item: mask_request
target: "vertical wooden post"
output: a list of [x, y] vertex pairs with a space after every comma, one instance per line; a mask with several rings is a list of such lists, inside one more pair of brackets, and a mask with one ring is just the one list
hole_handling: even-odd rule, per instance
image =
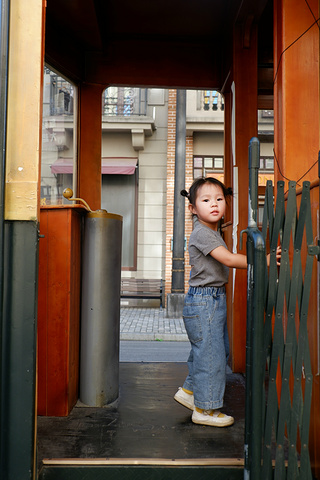
[[[251, 25], [251, 29], [245, 36], [242, 25], [235, 25], [234, 32], [233, 55], [233, 81], [231, 86], [232, 96], [232, 109], [229, 124], [231, 131], [231, 158], [234, 195], [233, 204], [233, 225], [232, 240], [234, 252], [239, 252], [239, 235], [242, 230], [246, 229], [248, 220], [248, 191], [249, 185], [248, 162], [248, 150], [250, 139], [257, 136], [257, 114], [257, 25]], [[245, 371], [246, 316], [245, 311], [246, 300], [247, 274], [246, 270], [234, 270], [230, 272], [229, 281], [232, 285], [233, 289], [232, 318], [232, 349], [233, 353], [232, 364], [234, 371]], [[241, 253], [246, 253], [244, 245]]]
[[102, 97], [103, 87], [100, 85], [95, 85], [83, 83], [79, 89], [79, 114], [78, 137], [79, 152], [78, 165], [78, 188], [77, 195], [85, 200], [89, 205], [92, 210], [100, 209], [101, 205], [101, 145], [102, 123]]
[[[224, 182], [227, 187], [232, 187], [232, 141], [231, 137], [232, 123], [232, 95], [229, 85], [229, 90], [224, 93], [224, 119], [225, 123], [224, 142], [224, 155], [225, 161], [224, 178]], [[232, 200], [230, 200], [227, 209], [225, 217], [225, 224], [223, 230], [224, 239], [229, 249], [232, 249]], [[232, 286], [231, 278], [227, 287], [227, 301], [228, 323], [228, 328], [230, 345], [233, 345], [232, 310], [233, 301]], [[230, 360], [233, 364], [233, 350], [230, 348]]]

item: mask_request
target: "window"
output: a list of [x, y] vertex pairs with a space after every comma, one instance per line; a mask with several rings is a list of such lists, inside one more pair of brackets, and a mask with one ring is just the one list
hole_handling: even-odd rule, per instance
[[260, 159], [260, 170], [268, 172], [273, 172], [274, 168], [274, 159], [273, 157], [261, 156]]
[[146, 115], [147, 99], [147, 89], [143, 89], [130, 87], [115, 87], [113, 86], [106, 89], [103, 94], [103, 115], [108, 116], [124, 116], [126, 117], [136, 115]]
[[264, 118], [272, 118], [273, 120], [274, 116], [274, 110], [261, 110], [261, 117]]
[[118, 214], [123, 216], [122, 251], [122, 269], [127, 270], [136, 270], [137, 244], [137, 188], [137, 171], [133, 175], [109, 174], [102, 175], [102, 191], [101, 204], [102, 208], [107, 210], [108, 212]]
[[217, 91], [205, 90], [203, 91], [199, 91], [199, 100], [200, 104], [198, 104], [198, 108], [199, 110], [210, 111], [210, 110], [215, 111], [223, 111], [224, 109], [224, 101], [223, 96]]
[[41, 166], [41, 205], [55, 205], [69, 202], [63, 198], [63, 190], [68, 187], [75, 189], [73, 185], [75, 158], [75, 126], [74, 115], [75, 87], [69, 81], [45, 66], [44, 73], [43, 108], [42, 139]]
[[273, 156], [260, 156], [260, 165], [258, 179], [258, 223], [260, 227], [262, 224], [264, 207], [265, 199], [264, 194], [265, 196], [265, 189], [267, 181], [270, 180], [274, 181], [274, 160]]
[[194, 156], [193, 169], [193, 175], [194, 179], [201, 176], [213, 176], [217, 178], [223, 182], [224, 176], [224, 156]]
[[213, 111], [218, 109], [218, 92], [216, 91], [212, 91], [206, 90], [204, 96], [204, 108], [205, 110], [209, 110], [211, 107]]

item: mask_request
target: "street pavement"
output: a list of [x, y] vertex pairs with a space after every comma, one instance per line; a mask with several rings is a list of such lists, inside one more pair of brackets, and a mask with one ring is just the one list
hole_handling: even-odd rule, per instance
[[190, 346], [189, 342], [163, 341], [152, 341], [142, 340], [138, 341], [132, 340], [120, 340], [120, 362], [176, 362], [182, 362], [186, 363], [190, 352]]
[[120, 309], [120, 340], [147, 340], [178, 341], [188, 341], [182, 317], [180, 318], [170, 318], [166, 317], [166, 310], [158, 308], [131, 308], [128, 307]]
[[127, 307], [121, 308], [120, 317], [120, 362], [186, 362], [188, 358], [190, 347], [182, 318], [174, 319], [166, 317], [166, 310], [157, 308], [134, 308]]

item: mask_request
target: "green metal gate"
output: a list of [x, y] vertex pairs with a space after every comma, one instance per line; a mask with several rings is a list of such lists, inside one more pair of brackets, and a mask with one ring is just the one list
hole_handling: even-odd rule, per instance
[[[267, 182], [264, 207], [262, 232], [257, 228], [258, 195], [259, 140], [252, 138], [249, 148], [250, 185], [249, 190], [249, 220], [246, 232], [248, 237], [247, 245], [248, 265], [246, 386], [245, 468], [244, 479], [312, 479], [308, 445], [312, 386], [312, 376], [307, 327], [308, 309], [314, 255], [319, 255], [319, 246], [313, 246], [310, 195], [310, 182], [303, 182], [300, 208], [298, 212], [295, 182], [290, 182], [288, 193], [284, 193], [284, 182], [278, 182], [275, 209], [273, 197], [273, 186], [271, 181]], [[282, 247], [281, 266], [277, 267], [276, 252], [278, 244]], [[270, 246], [270, 265], [267, 269], [266, 254], [266, 245]], [[306, 259], [302, 268], [301, 253]]]

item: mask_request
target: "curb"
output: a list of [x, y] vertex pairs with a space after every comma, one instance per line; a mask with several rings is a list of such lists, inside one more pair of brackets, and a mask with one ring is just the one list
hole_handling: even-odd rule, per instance
[[187, 342], [189, 341], [187, 335], [188, 334], [182, 334], [162, 333], [120, 333], [120, 340], [130, 340], [134, 341], [138, 340], [151, 341], [180, 341]]

